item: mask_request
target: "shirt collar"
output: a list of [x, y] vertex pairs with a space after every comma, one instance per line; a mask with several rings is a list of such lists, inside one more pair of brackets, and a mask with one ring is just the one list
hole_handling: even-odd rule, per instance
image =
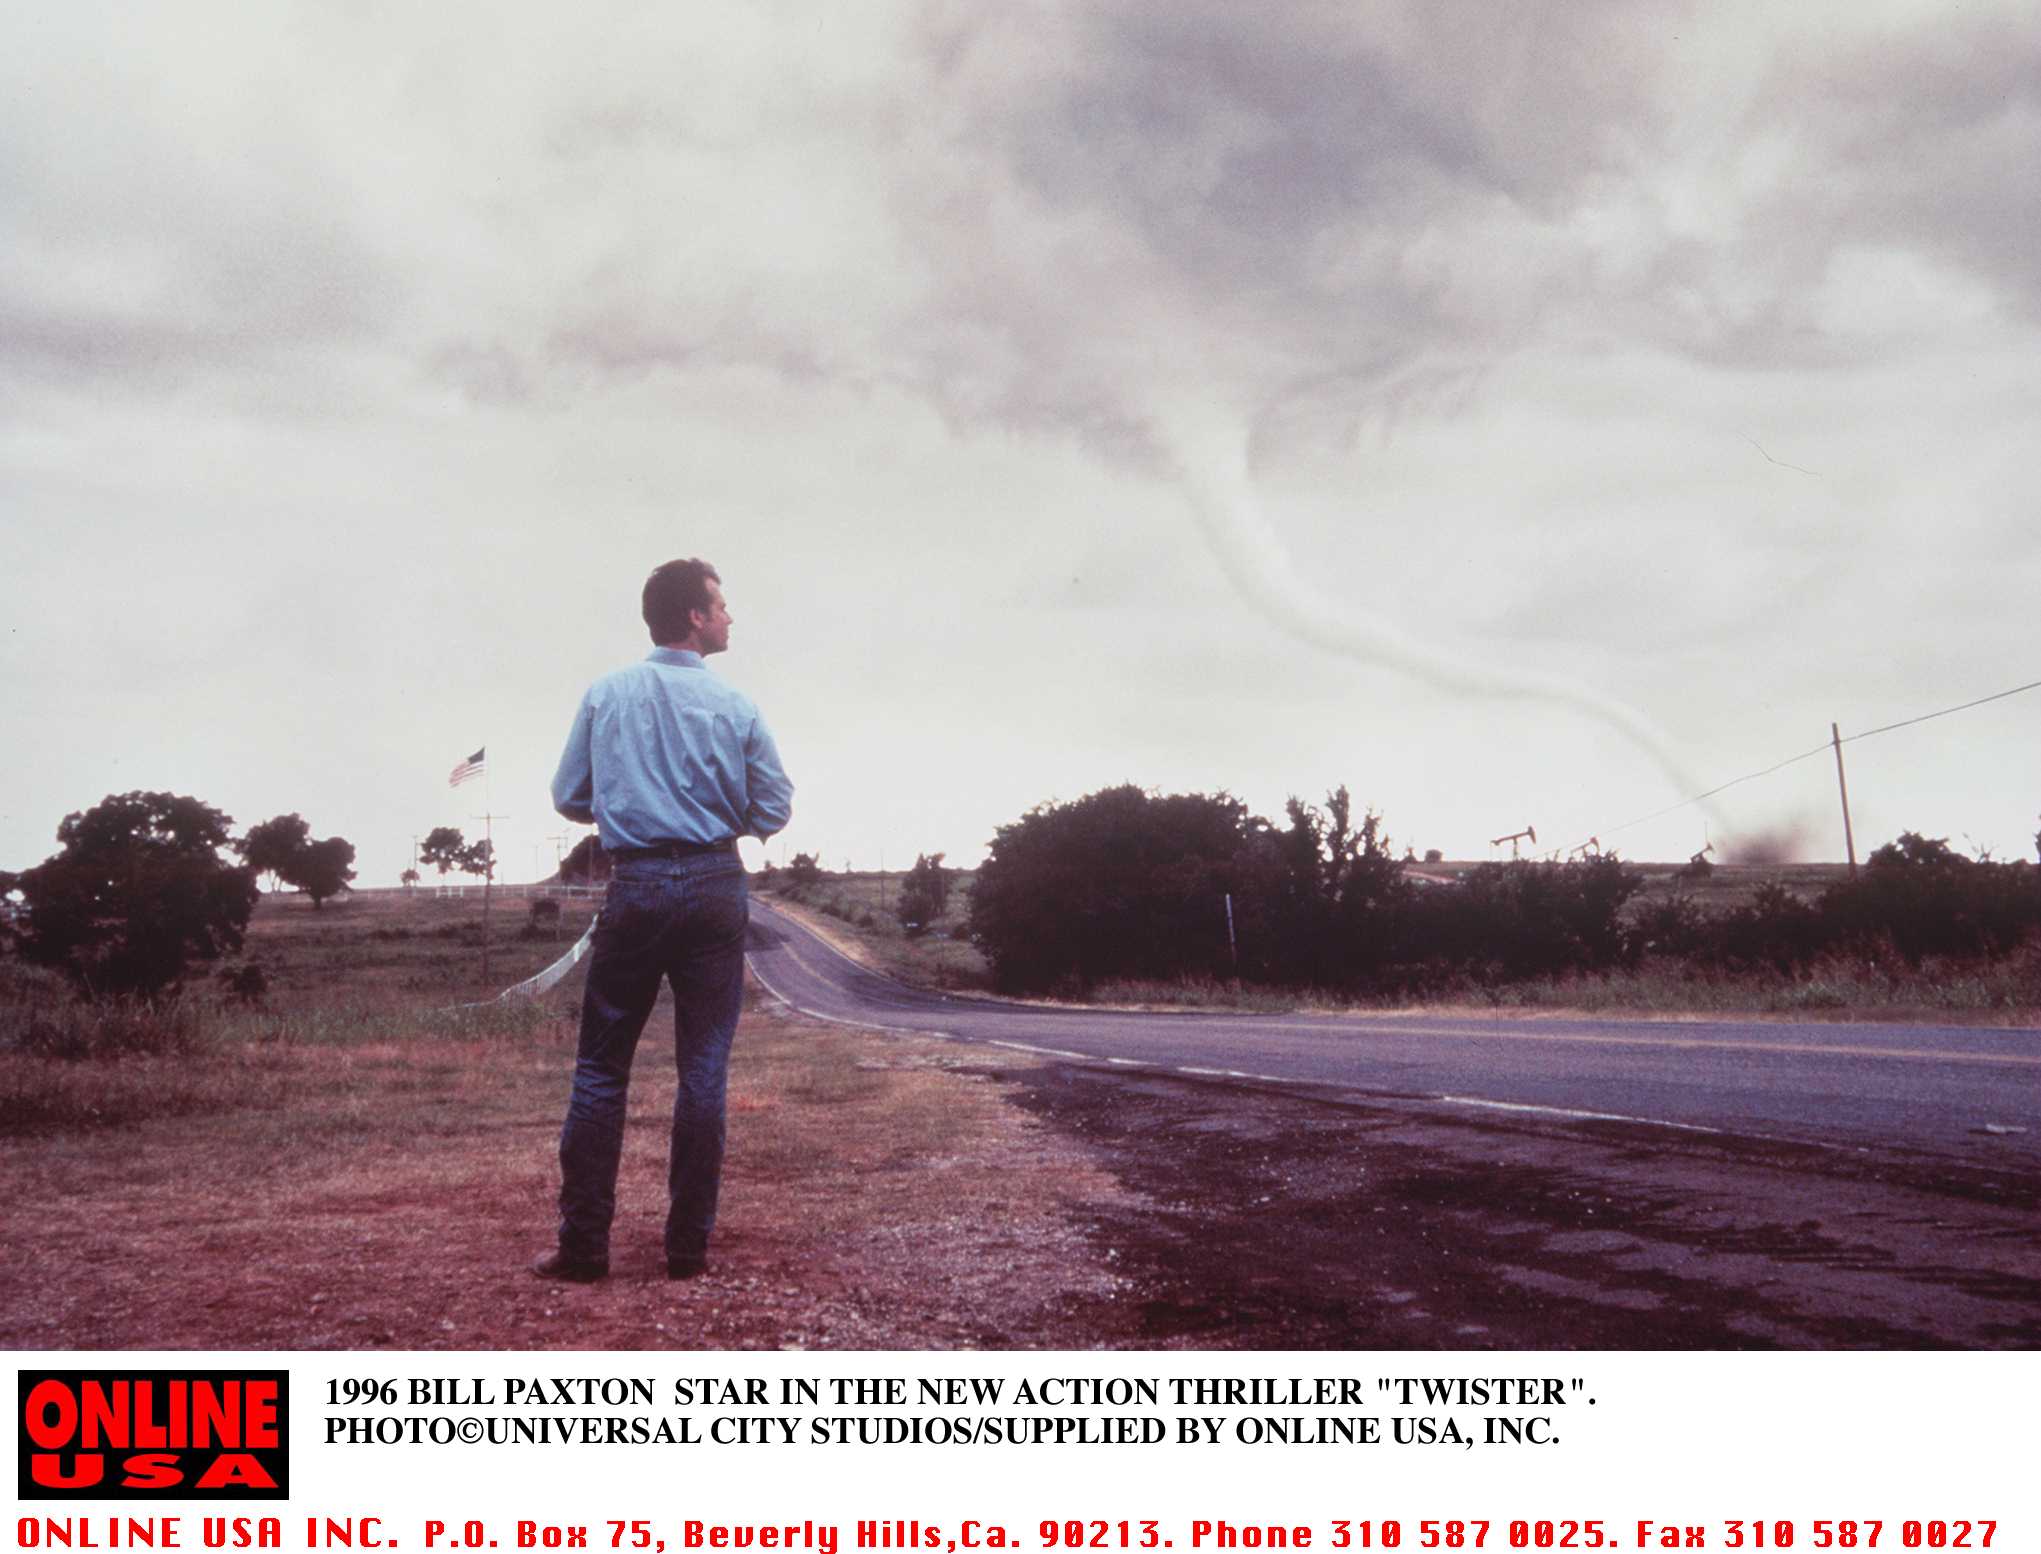
[[648, 656], [648, 661], [662, 664], [700, 669], [705, 667], [703, 656], [693, 650], [670, 648], [661, 646], [653, 649]]

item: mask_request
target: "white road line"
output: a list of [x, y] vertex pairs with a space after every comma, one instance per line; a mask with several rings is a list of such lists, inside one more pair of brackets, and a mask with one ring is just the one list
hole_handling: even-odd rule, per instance
[[[811, 1019], [889, 1034], [940, 1039], [996, 1047], [1040, 1056], [1134, 1068], [1158, 1068], [1152, 1062], [1036, 1046], [1008, 1040], [970, 1037], [952, 1032], [892, 1026], [835, 1015], [798, 1004], [772, 984], [759, 968], [756, 956], [746, 956], [751, 971], [768, 993], [788, 1008]], [[1442, 1094], [1432, 1098], [1436, 1103], [1522, 1114], [1542, 1115], [1575, 1120], [1608, 1121], [1719, 1136], [1731, 1136], [1730, 1130], [1689, 1123], [1593, 1110]], [[1251, 1073], [1242, 1071], [1181, 1067], [1162, 1070], [1201, 1077], [1216, 1077], [1287, 1086], [1323, 1083], [1295, 1076]], [[1779, 1142], [1820, 1144], [1815, 1141], [1744, 1132], [1736, 1136]], [[823, 947], [855, 967], [857, 963], [818, 938]], [[1335, 1081], [1342, 1088], [1355, 1088]]]
[[1443, 1103], [1511, 1112], [1548, 1115], [1577, 1120], [1605, 1120], [1690, 1131], [1720, 1136], [1725, 1130], [1694, 1124], [1630, 1115], [1530, 1103], [1515, 1103], [1463, 1096], [1441, 1095], [1437, 1099]]
[[890, 1026], [831, 1014], [801, 1005], [775, 987], [759, 968], [755, 958], [747, 956], [750, 971], [770, 995], [788, 1008], [811, 1019], [889, 1034], [928, 1037], [940, 1039], [958, 1039], [949, 1032]]

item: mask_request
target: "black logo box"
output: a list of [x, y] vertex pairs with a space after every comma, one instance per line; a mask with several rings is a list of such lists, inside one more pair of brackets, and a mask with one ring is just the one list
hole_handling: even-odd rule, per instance
[[[22, 1500], [283, 1500], [289, 1496], [290, 1407], [288, 1370], [21, 1370], [17, 1372], [17, 1497]], [[101, 1479], [88, 1485], [57, 1487], [36, 1483], [31, 1470], [32, 1458], [50, 1453], [32, 1439], [28, 1426], [28, 1401], [32, 1391], [47, 1380], [64, 1384], [76, 1399], [86, 1384], [150, 1383], [160, 1412], [171, 1382], [275, 1382], [277, 1445], [270, 1447], [147, 1447], [110, 1443], [87, 1451], [74, 1441], [56, 1450], [68, 1477], [79, 1456], [103, 1456]], [[274, 1487], [256, 1487], [238, 1483], [199, 1489], [197, 1483], [221, 1456], [239, 1453], [251, 1456], [274, 1481]], [[158, 1487], [126, 1486], [121, 1481], [130, 1476], [124, 1465], [129, 1456], [164, 1451], [177, 1457], [178, 1482]]]

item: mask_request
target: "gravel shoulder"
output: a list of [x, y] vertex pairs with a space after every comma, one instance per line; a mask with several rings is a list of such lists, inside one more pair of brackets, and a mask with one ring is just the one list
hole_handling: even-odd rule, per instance
[[2041, 1185], [2027, 1175], [1909, 1155], [1701, 1136], [1609, 1123], [1555, 1124], [1312, 1093], [1050, 1066], [1007, 1076], [1020, 1103], [1080, 1137], [1133, 1196], [1092, 1210], [1088, 1230], [1138, 1286], [1136, 1344], [1222, 1348], [1628, 1349], [2032, 1347], [2041, 1342]]

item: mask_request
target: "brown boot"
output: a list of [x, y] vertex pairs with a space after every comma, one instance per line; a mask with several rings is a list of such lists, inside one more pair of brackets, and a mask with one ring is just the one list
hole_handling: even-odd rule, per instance
[[538, 1258], [531, 1266], [530, 1271], [536, 1277], [546, 1280], [575, 1283], [593, 1283], [605, 1279], [609, 1273], [607, 1263], [574, 1259], [557, 1250]]

